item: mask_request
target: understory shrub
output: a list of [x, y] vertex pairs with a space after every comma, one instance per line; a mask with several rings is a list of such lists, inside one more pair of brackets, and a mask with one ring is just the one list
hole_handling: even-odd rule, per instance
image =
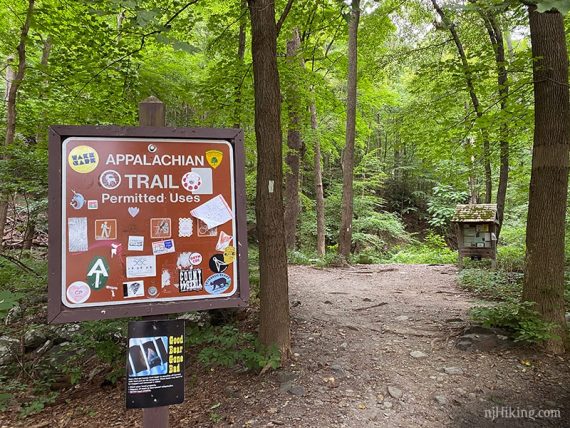
[[207, 367], [212, 366], [222, 366], [226, 367], [241, 366], [251, 370], [259, 371], [268, 366], [275, 369], [280, 366], [281, 357], [278, 348], [264, 348], [253, 333], [242, 332], [232, 324], [218, 327], [194, 327], [186, 330], [186, 340], [189, 347], [201, 347], [197, 357], [199, 362]]
[[509, 272], [501, 270], [490, 270], [478, 268], [466, 268], [459, 273], [458, 282], [460, 286], [486, 299], [497, 300], [504, 300], [510, 298], [517, 299], [521, 296], [523, 275], [516, 272]]
[[555, 337], [553, 330], [555, 324], [544, 322], [538, 313], [532, 309], [534, 303], [528, 302], [523, 302], [513, 299], [508, 300], [492, 306], [480, 306], [474, 307], [471, 311], [472, 318], [476, 321], [487, 327], [498, 327], [507, 329], [513, 332], [515, 341], [519, 341], [531, 343], [539, 343]]
[[383, 259], [384, 263], [427, 264], [452, 264], [456, 262], [457, 258], [457, 252], [449, 248], [441, 235], [431, 232], [429, 232], [423, 242], [415, 241], [412, 244], [401, 247], [396, 251]]

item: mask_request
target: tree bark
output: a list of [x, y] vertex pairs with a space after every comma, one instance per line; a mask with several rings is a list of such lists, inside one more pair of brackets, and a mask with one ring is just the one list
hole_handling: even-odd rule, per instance
[[[501, 117], [501, 121], [499, 133], [500, 161], [499, 181], [497, 191], [497, 214], [499, 222], [496, 234], [498, 240], [504, 217], [505, 204], [507, 191], [509, 170], [509, 127], [505, 117], [507, 111], [507, 107], [509, 92], [509, 84], [505, 46], [505, 41], [502, 30], [493, 11], [481, 8], [479, 11], [488, 33], [491, 45], [495, 55], [497, 74], [497, 81], [498, 93], [500, 101]], [[470, 0], [471, 3], [476, 4], [478, 0]]]
[[558, 12], [538, 13], [535, 6], [528, 6], [529, 14], [533, 61], [534, 92], [535, 102], [535, 124], [526, 239], [526, 264], [522, 300], [534, 302], [536, 309], [545, 321], [553, 323], [557, 326], [555, 332], [560, 337], [546, 341], [547, 349], [554, 353], [563, 353], [565, 348], [566, 334], [564, 291], [565, 250], [564, 246], [569, 164], [569, 130], [570, 108], [568, 80], [568, 57], [563, 16]]
[[[244, 66], [243, 68], [244, 63], [246, 43], [246, 18], [245, 13], [247, 10], [247, 0], [242, 0], [241, 3], [240, 14], [241, 12], [238, 40], [238, 48], [237, 52], [238, 68], [240, 72], [243, 72]], [[234, 123], [234, 128], [241, 128], [242, 97], [242, 85], [241, 81], [238, 81], [236, 86], [235, 93]]]
[[[18, 56], [18, 65], [17, 70], [13, 78], [9, 83], [7, 80], [6, 115], [6, 127], [5, 146], [8, 147], [14, 143], [17, 111], [16, 105], [19, 88], [24, 77], [27, 65], [26, 60], [26, 54], [27, 40], [34, 8], [35, 0], [29, 0], [24, 23], [21, 28], [19, 44], [17, 48]], [[2, 240], [4, 233], [6, 223], [8, 206], [8, 195], [4, 191], [0, 196], [0, 248], [2, 248]], [[3, 158], [6, 158], [4, 154]]]
[[321, 154], [320, 139], [318, 128], [317, 115], [315, 102], [313, 101], [310, 105], [311, 125], [314, 141], [314, 155], [315, 183], [316, 204], [317, 226], [317, 253], [319, 257], [323, 257], [326, 251], [325, 244], [325, 214], [324, 195], [322, 179]]
[[285, 232], [287, 248], [292, 251], [296, 245], [296, 235], [298, 218], [300, 211], [299, 191], [301, 158], [300, 153], [303, 145], [301, 133], [300, 103], [299, 90], [296, 79], [299, 74], [295, 71], [300, 71], [304, 65], [303, 59], [299, 55], [300, 43], [301, 43], [298, 29], [294, 28], [292, 37], [287, 43], [287, 55], [294, 78], [288, 87], [287, 92], [287, 101], [289, 112], [288, 116], [289, 120], [287, 138], [287, 152], [285, 160], [287, 167], [285, 178]]
[[[440, 17], [445, 27], [449, 30], [458, 52], [461, 61], [467, 87], [472, 106], [478, 118], [483, 117], [483, 111], [481, 107], [480, 102], [475, 89], [473, 75], [463, 46], [455, 25], [447, 16], [443, 10], [435, 0], [431, 0], [434, 8]], [[492, 172], [490, 160], [490, 145], [487, 131], [483, 128], [482, 132], [483, 146], [483, 153], [485, 176], [485, 203], [491, 203], [492, 195]]]
[[284, 213], [282, 191], [283, 182], [282, 161], [282, 139], [280, 118], [281, 110], [281, 98], [277, 65], [277, 29], [275, 21], [275, 9], [273, 0], [248, 0], [250, 10], [252, 30], [252, 48], [255, 106], [255, 128], [258, 160], [257, 167], [256, 210], [257, 231], [259, 239], [260, 293], [260, 320], [259, 335], [261, 343], [266, 346], [276, 346], [281, 352], [282, 361], [290, 356], [290, 328], [287, 261], [287, 257], [284, 228]]
[[[494, 15], [487, 13], [491, 31], [489, 33], [491, 42], [495, 48], [495, 52], [497, 69], [497, 76], [498, 92], [500, 99], [501, 119], [500, 132], [500, 161], [499, 180], [497, 192], [497, 211], [499, 223], [496, 234], [498, 240], [504, 218], [509, 172], [509, 126], [506, 119], [509, 91], [509, 82], [503, 33], [500, 26], [496, 20]], [[493, 33], [495, 42], [493, 44]]]
[[348, 67], [347, 100], [346, 141], [342, 162], [343, 170], [343, 190], [341, 210], [341, 221], [339, 237], [339, 245], [338, 249], [341, 259], [346, 262], [351, 252], [352, 238], [353, 198], [353, 179], [356, 115], [357, 93], [357, 42], [358, 28], [360, 16], [360, 0], [352, 0], [351, 9], [351, 16], [349, 24], [348, 51]]

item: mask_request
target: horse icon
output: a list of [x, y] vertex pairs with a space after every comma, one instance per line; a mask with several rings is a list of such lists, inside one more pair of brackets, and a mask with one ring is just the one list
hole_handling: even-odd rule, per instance
[[121, 181], [121, 177], [116, 171], [112, 170], [107, 170], [102, 173], [100, 177], [100, 183], [104, 188], [111, 189], [115, 189], [120, 185]]
[[106, 174], [104, 178], [104, 180], [107, 186], [110, 187], [115, 186], [117, 185], [117, 181], [115, 176], [112, 174]]

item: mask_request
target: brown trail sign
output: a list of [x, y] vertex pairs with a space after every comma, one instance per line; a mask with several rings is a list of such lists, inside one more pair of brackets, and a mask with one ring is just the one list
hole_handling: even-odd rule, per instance
[[63, 322], [181, 312], [245, 305], [248, 295], [243, 133], [233, 129], [182, 129], [131, 127], [83, 127], [55, 126], [50, 129], [50, 279], [49, 322]]

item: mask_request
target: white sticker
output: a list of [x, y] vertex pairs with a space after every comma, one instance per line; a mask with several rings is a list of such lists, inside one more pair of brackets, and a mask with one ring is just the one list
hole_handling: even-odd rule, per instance
[[191, 211], [191, 215], [201, 220], [206, 224], [208, 229], [211, 229], [232, 220], [232, 211], [222, 195], [218, 195]]
[[128, 250], [131, 251], [143, 251], [144, 247], [144, 236], [129, 236], [128, 241]]
[[184, 252], [179, 255], [177, 262], [177, 268], [180, 269], [187, 269], [191, 268], [192, 264], [190, 260], [192, 253], [188, 252]]
[[126, 257], [126, 277], [128, 278], [151, 277], [156, 276], [156, 258], [153, 254], [152, 256], [134, 256]]
[[171, 277], [170, 273], [167, 269], [163, 269], [162, 271], [161, 280], [161, 286], [163, 287], [171, 285]]
[[88, 241], [87, 222], [87, 218], [83, 217], [77, 218], [71, 217], [73, 218], [68, 218], [68, 249], [70, 253], [75, 252], [83, 252], [88, 251]]
[[197, 190], [192, 191], [193, 194], [213, 194], [213, 189], [212, 168], [192, 168], [190, 172], [198, 174], [201, 178], [201, 184]]
[[152, 244], [152, 250], [154, 255], [160, 255], [164, 254], [173, 253], [175, 252], [175, 247], [174, 242], [171, 238], [167, 240], [160, 241], [154, 242]]
[[115, 293], [118, 289], [118, 287], [106, 285], [105, 288], [111, 291], [111, 296], [112, 298], [116, 297]]
[[72, 303], [79, 304], [83, 303], [89, 299], [91, 292], [91, 290], [87, 283], [80, 281], [76, 281], [70, 285], [67, 289], [66, 295], [68, 300]]
[[113, 170], [107, 170], [100, 174], [99, 181], [101, 186], [108, 190], [112, 190], [118, 188], [121, 183], [121, 177], [119, 173]]
[[193, 225], [192, 218], [179, 218], [179, 232], [178, 236], [181, 237], [191, 237], [193, 233]]
[[123, 282], [123, 295], [125, 298], [142, 297], [144, 296], [144, 281], [141, 280], [137, 281]]
[[202, 185], [202, 179], [198, 173], [194, 172], [187, 172], [182, 178], [182, 184], [183, 186], [187, 191], [196, 192], [199, 190]]
[[111, 258], [114, 258], [114, 256], [118, 256], [117, 255], [122, 253], [122, 244], [116, 244], [112, 243], [111, 246]]
[[224, 251], [230, 244], [233, 238], [232, 236], [222, 231], [221, 230], [219, 237], [216, 247], [215, 247], [217, 251]]
[[196, 253], [192, 253], [189, 258], [190, 263], [195, 266], [199, 265], [202, 261], [202, 256], [200, 253], [194, 252]]

